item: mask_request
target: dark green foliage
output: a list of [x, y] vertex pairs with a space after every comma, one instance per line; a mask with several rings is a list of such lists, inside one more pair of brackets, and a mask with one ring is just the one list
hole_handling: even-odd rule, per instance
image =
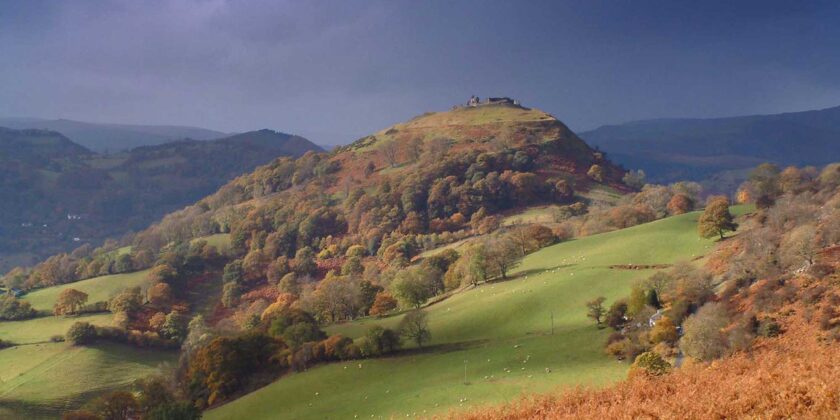
[[232, 283], [239, 284], [243, 283], [244, 279], [244, 272], [241, 259], [237, 259], [225, 265], [223, 273], [223, 283]]
[[658, 354], [649, 350], [637, 356], [633, 364], [633, 368], [638, 369], [651, 376], [659, 376], [668, 373], [672, 366]]
[[614, 302], [610, 307], [606, 314], [605, 319], [605, 323], [610, 327], [616, 330], [620, 330], [624, 326], [626, 322], [625, 316], [627, 311], [627, 301], [622, 299]]
[[285, 342], [291, 347], [297, 347], [306, 342], [312, 342], [321, 340], [326, 338], [326, 334], [322, 331], [314, 317], [309, 313], [299, 309], [293, 308], [285, 308], [275, 315], [269, 327], [269, 333], [275, 337], [282, 337]]
[[398, 327], [398, 330], [403, 337], [413, 341], [421, 348], [426, 343], [431, 340], [431, 333], [428, 326], [428, 317], [426, 312], [417, 309], [407, 313], [401, 320]]
[[179, 312], [173, 311], [168, 314], [160, 332], [162, 337], [179, 343], [185, 339], [188, 331], [189, 318], [185, 315]]
[[252, 376], [258, 373], [268, 373], [283, 367], [275, 357], [285, 347], [282, 342], [266, 335], [257, 333], [248, 333], [241, 336], [216, 338], [206, 346], [198, 349], [191, 358], [184, 379], [192, 399], [202, 408], [225, 400], [249, 384]]
[[387, 329], [377, 325], [368, 329], [362, 342], [361, 349], [364, 356], [377, 356], [391, 353], [399, 349], [401, 344], [400, 334], [390, 329]]
[[774, 337], [779, 335], [783, 331], [780, 325], [774, 318], [768, 318], [761, 321], [758, 327], [757, 334], [763, 337]]
[[646, 294], [646, 305], [651, 307], [657, 309], [661, 308], [661, 304], [657, 292], [653, 289], [649, 289]]
[[201, 411], [188, 401], [182, 402], [173, 402], [160, 405], [149, 411], [144, 418], [146, 420], [197, 420], [202, 418]]
[[776, 165], [768, 163], [764, 163], [752, 170], [749, 175], [748, 180], [751, 192], [756, 200], [756, 204], [758, 208], [769, 208], [774, 203], [776, 198], [780, 195], [781, 191], [779, 184], [780, 169]]
[[607, 312], [603, 305], [606, 300], [606, 297], [599, 297], [595, 299], [586, 303], [587, 312], [587, 316], [595, 321], [598, 327], [601, 327], [602, 319]]
[[449, 268], [459, 257], [459, 255], [457, 251], [451, 249], [447, 249], [437, 254], [426, 258], [425, 257], [422, 264], [435, 269], [444, 274]]
[[76, 322], [70, 327], [65, 336], [66, 341], [74, 345], [85, 345], [94, 341], [97, 337], [97, 332], [95, 327], [89, 323], [85, 322]]
[[91, 411], [105, 420], [129, 420], [135, 418], [140, 410], [137, 402], [133, 395], [129, 392], [123, 391], [115, 391], [102, 396], [94, 400], [89, 404]]
[[384, 290], [384, 288], [378, 285], [375, 285], [368, 281], [362, 281], [360, 284], [360, 292], [361, 308], [363, 313], [367, 314], [374, 303], [376, 299], [376, 295]]
[[291, 325], [284, 329], [281, 336], [286, 343], [291, 347], [295, 348], [307, 342], [314, 342], [326, 338], [326, 334], [317, 326], [319, 325], [306, 322], [299, 322]]
[[20, 320], [32, 318], [37, 315], [37, 311], [32, 308], [28, 301], [22, 301], [9, 294], [0, 295], [0, 320]]

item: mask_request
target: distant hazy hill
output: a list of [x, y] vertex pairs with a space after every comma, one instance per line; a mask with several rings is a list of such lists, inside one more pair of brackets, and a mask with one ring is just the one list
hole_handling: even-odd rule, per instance
[[106, 237], [118, 236], [128, 231], [140, 229], [167, 213], [189, 204], [214, 191], [230, 180], [280, 156], [300, 156], [308, 151], [322, 151], [319, 147], [301, 137], [267, 130], [254, 131], [212, 141], [184, 140], [153, 146], [147, 146], [111, 155], [101, 155], [93, 153], [56, 132], [30, 129], [22, 130], [0, 128], [0, 195], [5, 199], [0, 201], [0, 272], [12, 264], [70, 249], [80, 244], [73, 239], [97, 243]]
[[0, 127], [0, 161], [17, 161], [35, 165], [41, 163], [45, 163], [53, 159], [79, 157], [93, 154], [91, 151], [73, 142], [58, 132], [34, 129], [22, 130], [16, 130]]
[[768, 161], [784, 165], [820, 165], [840, 160], [840, 106], [829, 109], [779, 114], [707, 119], [665, 119], [638, 121], [617, 125], [610, 125], [579, 134], [589, 143], [607, 152], [613, 160], [630, 168], [640, 168], [646, 171], [650, 180], [664, 182], [686, 179], [701, 180], [724, 171], [737, 171]]
[[0, 126], [16, 129], [36, 129], [56, 131], [61, 133], [80, 145], [97, 152], [116, 152], [131, 149], [139, 146], [160, 144], [175, 140], [188, 138], [198, 140], [207, 140], [220, 138], [229, 135], [221, 132], [196, 127], [113, 124], [103, 124], [83, 122], [63, 119], [52, 120], [32, 118], [0, 118]]

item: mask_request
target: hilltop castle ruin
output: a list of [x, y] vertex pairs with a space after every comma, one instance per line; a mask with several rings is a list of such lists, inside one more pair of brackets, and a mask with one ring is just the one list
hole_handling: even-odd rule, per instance
[[466, 103], [466, 107], [477, 107], [489, 105], [499, 105], [503, 104], [508, 105], [520, 106], [519, 100], [515, 100], [508, 97], [488, 97], [485, 101], [481, 101], [479, 97], [472, 95]]

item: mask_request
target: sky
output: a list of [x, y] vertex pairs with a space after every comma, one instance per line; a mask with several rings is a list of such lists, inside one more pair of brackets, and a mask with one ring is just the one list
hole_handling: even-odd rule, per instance
[[818, 109], [840, 105], [840, 2], [772, 1], [444, 1], [407, 1], [149, 0], [80, 1], [0, 0], [0, 116], [58, 118], [97, 122], [191, 125], [230, 132], [269, 128], [305, 136], [320, 144], [342, 144], [424, 112], [445, 110], [471, 96], [509, 96], [554, 115], [576, 131], [632, 120], [667, 117], [712, 117]]

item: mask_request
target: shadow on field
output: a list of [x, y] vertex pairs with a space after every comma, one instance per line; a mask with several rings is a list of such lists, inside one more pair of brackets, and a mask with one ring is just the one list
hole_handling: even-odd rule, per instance
[[438, 354], [465, 350], [487, 344], [493, 340], [487, 339], [480, 339], [453, 343], [446, 343], [427, 346], [420, 348], [415, 348], [405, 349], [392, 354], [393, 357], [397, 357], [415, 355], [419, 355], [433, 353]]
[[18, 400], [4, 399], [0, 399], [0, 418], [36, 420], [61, 418], [62, 413], [77, 409], [86, 401], [90, 400], [102, 394], [102, 391], [91, 391], [86, 393], [70, 396], [64, 399], [36, 403]]

